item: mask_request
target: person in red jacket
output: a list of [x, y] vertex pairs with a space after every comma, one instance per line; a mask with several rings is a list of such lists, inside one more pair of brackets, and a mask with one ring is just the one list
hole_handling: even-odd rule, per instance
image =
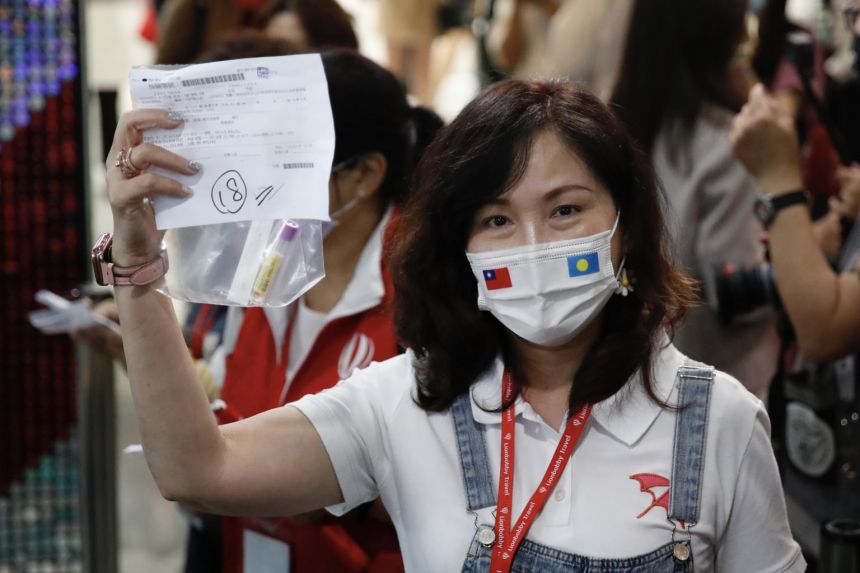
[[[385, 230], [399, 201], [406, 195], [411, 172], [423, 148], [442, 121], [428, 109], [411, 107], [399, 83], [389, 72], [354, 52], [334, 51], [323, 54], [336, 133], [336, 147], [330, 185], [331, 226], [324, 230], [325, 278], [287, 308], [253, 308], [229, 313], [220, 355], [224, 365], [212, 369], [224, 372], [221, 398], [226, 405], [218, 414], [222, 424], [275, 408], [304, 395], [327, 389], [356, 370], [399, 353], [393, 326], [392, 287], [383, 255]], [[390, 572], [403, 570], [394, 529], [373, 503], [337, 520], [322, 511], [299, 519], [250, 520], [222, 517], [223, 564], [225, 573], [252, 572], [274, 563], [278, 570], [296, 572], [340, 571], [347, 572]]]

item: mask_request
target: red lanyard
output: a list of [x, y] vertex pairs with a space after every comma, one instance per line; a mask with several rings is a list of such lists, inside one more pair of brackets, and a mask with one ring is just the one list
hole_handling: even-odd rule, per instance
[[[510, 523], [513, 517], [512, 508], [515, 444], [514, 403], [502, 412], [502, 424], [500, 474], [496, 523], [496, 543], [493, 548], [490, 573], [507, 573], [511, 569], [513, 558], [532, 524], [543, 508], [549, 496], [563, 472], [591, 414], [591, 404], [586, 404], [568, 421], [565, 430], [540, 484], [529, 500], [519, 518], [511, 530]], [[503, 403], [509, 402], [513, 396], [514, 388], [512, 376], [506, 369], [503, 378]]]

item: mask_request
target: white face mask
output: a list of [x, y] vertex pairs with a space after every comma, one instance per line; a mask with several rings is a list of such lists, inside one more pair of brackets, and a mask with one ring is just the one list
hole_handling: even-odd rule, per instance
[[336, 227], [340, 224], [340, 219], [342, 219], [344, 215], [353, 210], [358, 204], [361, 199], [360, 197], [355, 197], [340, 208], [334, 212], [330, 214], [330, 221], [321, 221], [322, 236], [324, 238]]
[[620, 212], [611, 230], [583, 238], [477, 253], [467, 253], [467, 257], [478, 283], [478, 308], [492, 313], [500, 322], [517, 335], [536, 344], [547, 346], [558, 346], [571, 340], [587, 326], [605, 305], [613, 293], [619, 290], [618, 273], [613, 268], [611, 257], [611, 241], [620, 219]]
[[[352, 211], [359, 203], [362, 197], [356, 196], [330, 214], [330, 221], [322, 221], [321, 230], [324, 239], [334, 228], [340, 224], [340, 220], [348, 213]], [[338, 163], [332, 167], [331, 174], [332, 178], [341, 171], [351, 167], [357, 162], [358, 158], [354, 157]], [[337, 194], [339, 199], [339, 191]]]

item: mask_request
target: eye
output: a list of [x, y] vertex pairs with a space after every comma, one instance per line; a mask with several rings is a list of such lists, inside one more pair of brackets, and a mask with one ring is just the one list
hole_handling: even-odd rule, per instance
[[557, 207], [553, 213], [553, 216], [568, 217], [572, 216], [579, 212], [579, 208], [572, 205], [563, 205], [558, 207]]
[[499, 215], [495, 215], [485, 219], [484, 223], [487, 227], [492, 228], [499, 228], [504, 226], [510, 222], [507, 216]]

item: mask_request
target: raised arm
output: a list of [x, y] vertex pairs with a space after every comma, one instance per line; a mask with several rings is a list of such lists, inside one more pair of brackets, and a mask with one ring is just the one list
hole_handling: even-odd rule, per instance
[[[801, 204], [780, 211], [769, 229], [771, 256], [775, 281], [786, 310], [795, 329], [800, 348], [808, 358], [821, 361], [840, 357], [860, 349], [860, 275], [854, 272], [839, 275], [830, 268], [814, 234], [808, 209]], [[749, 102], [735, 120], [733, 138], [735, 153], [761, 185], [766, 194], [777, 195], [802, 188], [797, 139], [791, 118], [766, 94], [760, 85], [752, 91]]]
[[[212, 513], [268, 516], [297, 514], [341, 502], [342, 496], [329, 457], [313, 425], [293, 407], [280, 408], [237, 423], [219, 427], [212, 415], [169, 299], [148, 287], [122, 286], [115, 289], [130, 380], [147, 463], [164, 497]], [[161, 196], [185, 197], [190, 193], [175, 180], [145, 171], [152, 165], [189, 176], [196, 171], [186, 160], [161, 148], [142, 143], [142, 132], [153, 127], [172, 129], [182, 124], [160, 110], [137, 110], [124, 115], [117, 130], [107, 163], [107, 181], [114, 222], [113, 263], [122, 266], [138, 265], [153, 259], [159, 249], [160, 235], [156, 228], [151, 202]], [[133, 148], [132, 161], [144, 173], [127, 179], [112, 162], [122, 148]]]

